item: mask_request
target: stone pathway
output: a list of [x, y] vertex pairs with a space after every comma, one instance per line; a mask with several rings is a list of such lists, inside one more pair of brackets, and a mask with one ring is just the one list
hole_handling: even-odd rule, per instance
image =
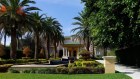
[[36, 65], [32, 64], [34, 65], [13, 65], [12, 68], [23, 68], [21, 67], [28, 68], [43, 68], [52, 67], [56, 67], [60, 65]]
[[[140, 68], [138, 68], [131, 66], [127, 66], [119, 64], [116, 64], [115, 67], [116, 70], [120, 72], [124, 73], [129, 76], [133, 78], [134, 79], [140, 79]], [[102, 60], [97, 60], [98, 62], [103, 63], [105, 62]]]
[[25, 70], [36, 69], [48, 68], [52, 68], [60, 66], [61, 65], [38, 65], [33, 64], [29, 65], [14, 65], [10, 68], [12, 69], [21, 71]]

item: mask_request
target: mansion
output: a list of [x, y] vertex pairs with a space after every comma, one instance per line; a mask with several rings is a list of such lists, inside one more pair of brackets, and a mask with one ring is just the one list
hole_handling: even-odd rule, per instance
[[[79, 40], [75, 39], [72, 37], [65, 37], [64, 44], [60, 44], [57, 48], [58, 53], [59, 57], [61, 57], [65, 59], [68, 59], [69, 57], [73, 57], [77, 59], [79, 59], [79, 57], [78, 53], [79, 53], [81, 49], [85, 49], [84, 43]], [[103, 56], [103, 52], [102, 49], [98, 48], [94, 48], [95, 56], [99, 56], [97, 55]], [[90, 52], [93, 52], [93, 48], [91, 43], [89, 50], [90, 48]], [[55, 52], [53, 46], [51, 49], [51, 52]]]

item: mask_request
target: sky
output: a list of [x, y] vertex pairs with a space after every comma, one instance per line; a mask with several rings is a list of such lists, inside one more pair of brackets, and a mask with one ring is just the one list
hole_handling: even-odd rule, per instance
[[43, 11], [39, 12], [43, 14], [44, 13], [48, 15], [46, 16], [51, 16], [55, 18], [60, 22], [63, 27], [63, 31], [65, 36], [69, 36], [73, 34], [71, 31], [71, 29], [75, 27], [75, 26], [72, 25], [72, 24], [75, 20], [72, 19], [77, 16], [78, 16], [78, 12], [81, 12], [83, 9], [83, 4], [81, 4], [81, 0], [36, 0], [36, 4], [34, 6], [40, 7], [39, 8]]
[[[75, 34], [71, 32], [71, 29], [77, 27], [71, 24], [76, 21], [73, 19], [73, 18], [77, 16], [78, 16], [78, 12], [81, 12], [82, 11], [84, 6], [83, 5], [82, 3], [81, 5], [81, 0], [35, 0], [36, 2], [37, 3], [30, 6], [34, 6], [37, 7], [41, 9], [40, 14], [47, 14], [45, 15], [50, 16], [57, 19], [63, 27], [62, 27], [64, 35], [65, 36], [69, 36], [73, 34]], [[10, 44], [10, 40], [12, 39], [8, 38], [7, 37], [7, 41], [6, 45], [9, 45]], [[3, 44], [3, 39], [2, 42]]]

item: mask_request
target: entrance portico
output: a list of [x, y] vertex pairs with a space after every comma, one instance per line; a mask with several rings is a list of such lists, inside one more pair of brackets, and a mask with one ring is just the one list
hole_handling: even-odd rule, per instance
[[73, 57], [78, 59], [79, 57], [78, 53], [80, 50], [82, 46], [83, 48], [83, 45], [78, 43], [76, 44], [77, 43], [73, 44], [64, 44], [63, 47], [63, 57], [62, 58], [68, 59], [69, 57]]

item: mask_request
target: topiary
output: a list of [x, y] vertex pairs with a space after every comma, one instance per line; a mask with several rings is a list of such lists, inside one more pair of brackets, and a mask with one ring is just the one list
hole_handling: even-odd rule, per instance
[[90, 54], [91, 56], [91, 53], [85, 49], [84, 49], [79, 52], [80, 58], [81, 59], [85, 60], [90, 59], [91, 59]]

